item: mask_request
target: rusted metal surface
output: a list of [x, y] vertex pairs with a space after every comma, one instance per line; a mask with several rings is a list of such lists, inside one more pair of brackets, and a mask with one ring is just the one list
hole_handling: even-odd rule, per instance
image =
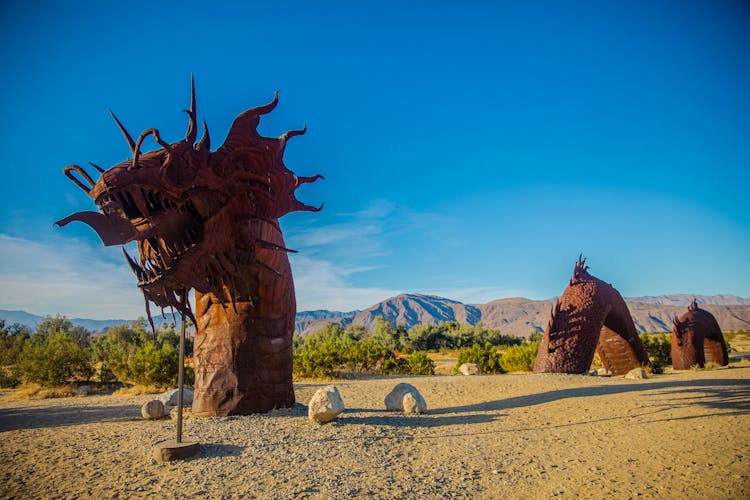
[[598, 353], [605, 367], [614, 374], [624, 374], [633, 368], [649, 365], [648, 357], [635, 327], [624, 299], [612, 286], [590, 275], [584, 259], [579, 258], [569, 285], [551, 311], [551, 317], [540, 345], [534, 368], [534, 372], [584, 373], [589, 370], [595, 353]]
[[685, 370], [695, 366], [704, 367], [706, 362], [712, 362], [725, 367], [728, 363], [728, 354], [726, 344], [720, 328], [714, 316], [709, 312], [699, 308], [695, 298], [688, 308], [688, 311], [681, 316], [673, 318], [673, 328], [671, 342], [672, 365], [674, 369]]
[[[167, 144], [156, 129], [146, 129], [135, 141], [118, 119], [113, 116], [127, 142], [133, 157], [107, 170], [96, 167], [102, 174], [96, 183], [83, 168], [75, 165], [64, 168], [64, 173], [93, 199], [100, 211], [75, 213], [57, 222], [61, 227], [73, 221], [85, 222], [97, 232], [105, 245], [122, 245], [135, 240], [140, 258], [134, 259], [123, 250], [145, 299], [148, 316], [151, 322], [150, 303], [186, 314], [197, 326], [194, 358], [196, 377], [193, 415], [225, 415], [261, 412], [294, 404], [291, 345], [296, 307], [291, 270], [278, 219], [291, 211], [319, 211], [321, 207], [306, 206], [294, 197], [298, 186], [318, 180], [322, 176], [298, 177], [283, 164], [283, 156], [288, 139], [304, 133], [305, 129], [287, 132], [276, 138], [263, 137], [256, 131], [261, 116], [271, 112], [278, 104], [278, 91], [270, 103], [242, 112], [234, 121], [222, 146], [211, 153], [209, 132], [204, 119], [202, 139], [196, 144], [198, 129], [193, 84], [187, 133], [183, 140]], [[143, 140], [150, 135], [162, 148], [144, 154], [140, 151]], [[196, 291], [196, 315], [192, 311], [187, 297], [190, 290]]]

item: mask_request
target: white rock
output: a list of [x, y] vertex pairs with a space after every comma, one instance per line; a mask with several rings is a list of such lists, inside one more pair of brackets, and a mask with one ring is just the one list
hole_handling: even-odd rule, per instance
[[410, 384], [406, 383], [399, 383], [394, 388], [385, 398], [386, 409], [390, 411], [403, 411], [406, 413], [424, 413], [427, 409], [427, 405], [425, 400], [416, 388]]
[[[178, 403], [178, 397], [179, 393], [178, 389], [173, 389], [165, 392], [157, 396], [156, 399], [162, 402], [166, 406], [176, 406]], [[191, 406], [193, 399], [193, 392], [187, 388], [183, 388], [183, 406]]]
[[426, 412], [426, 404], [423, 399], [420, 401], [415, 398], [413, 394], [407, 393], [403, 396], [402, 403], [404, 413], [409, 414], [420, 414]]
[[630, 370], [625, 376], [626, 379], [648, 379], [649, 377], [645, 369], [640, 367]]
[[480, 366], [474, 363], [463, 363], [459, 368], [459, 372], [464, 375], [481, 375], [481, 370]]
[[592, 376], [606, 377], [610, 377], [613, 375], [612, 374], [608, 369], [604, 368], [598, 368], [590, 371], [589, 374]]
[[77, 395], [82, 396], [86, 396], [89, 394], [90, 390], [90, 386], [86, 385], [82, 385], [78, 387], [77, 387], [75, 391]]
[[308, 406], [308, 413], [309, 419], [317, 422], [321, 424], [334, 420], [337, 416], [343, 412], [345, 408], [344, 403], [337, 388], [333, 385], [329, 385], [318, 390], [311, 399]]
[[162, 418], [165, 414], [165, 407], [163, 403], [159, 400], [153, 400], [144, 404], [141, 409], [141, 413], [144, 419], [157, 419]]

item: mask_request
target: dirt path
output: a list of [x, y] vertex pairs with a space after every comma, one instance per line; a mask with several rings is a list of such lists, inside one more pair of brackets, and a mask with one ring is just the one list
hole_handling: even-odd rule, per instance
[[[563, 375], [526, 375], [405, 377], [336, 382], [348, 409], [336, 422], [322, 426], [308, 422], [303, 405], [265, 415], [185, 420], [185, 437], [198, 439], [204, 446], [196, 458], [157, 466], [150, 458], [152, 443], [174, 436], [175, 422], [140, 420], [140, 405], [152, 397], [95, 396], [55, 400], [19, 401], [0, 395], [0, 498], [100, 497], [107, 498], [202, 497], [213, 498], [284, 497], [338, 498], [356, 496], [383, 498], [543, 498], [547, 497], [626, 498], [638, 496], [668, 498], [750, 498], [750, 365], [745, 362], [724, 369], [675, 373], [642, 381]], [[430, 405], [427, 415], [410, 417], [384, 412], [383, 397], [399, 380], [414, 384]], [[320, 384], [297, 384], [297, 400], [306, 403]]]

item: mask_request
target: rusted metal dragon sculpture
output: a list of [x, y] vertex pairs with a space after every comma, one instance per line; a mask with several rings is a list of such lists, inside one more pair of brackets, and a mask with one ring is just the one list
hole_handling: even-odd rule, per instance
[[[77, 212], [55, 223], [62, 227], [75, 220], [86, 223], [96, 231], [105, 245], [122, 245], [136, 240], [139, 254], [138, 262], [122, 250], [139, 283], [151, 322], [150, 302], [163, 309], [172, 308], [192, 319], [197, 328], [194, 351], [195, 389], [192, 411], [196, 416], [250, 414], [293, 405], [295, 400], [292, 382], [292, 342], [296, 305], [291, 269], [278, 219], [291, 211], [318, 211], [322, 208], [305, 205], [294, 196], [298, 186], [318, 180], [322, 176], [298, 177], [282, 163], [288, 139], [304, 133], [306, 128], [287, 132], [276, 138], [263, 137], [257, 132], [260, 116], [271, 112], [278, 103], [278, 91], [270, 103], [242, 112], [234, 121], [222, 146], [211, 153], [210, 136], [204, 119], [202, 139], [196, 144], [198, 130], [193, 82], [186, 137], [176, 143], [165, 142], [157, 129], [148, 128], [135, 141], [116, 117], [112, 115], [129, 146], [133, 157], [107, 170], [94, 165], [102, 175], [96, 183], [80, 165], [67, 166], [63, 173], [94, 200], [100, 212]], [[162, 149], [141, 154], [142, 142], [150, 135]], [[189, 290], [195, 290], [195, 315], [188, 300]]]
[[674, 316], [673, 321], [673, 327], [671, 341], [671, 347], [672, 367], [677, 370], [685, 370], [697, 365], [702, 368], [709, 361], [725, 367], [728, 363], [728, 353], [725, 341], [717, 320], [711, 313], [699, 307], [695, 298], [688, 307], [688, 311], [680, 317]]
[[605, 366], [613, 374], [624, 374], [636, 367], [649, 365], [649, 360], [624, 299], [611, 285], [590, 275], [584, 259], [579, 256], [569, 285], [551, 310], [551, 317], [540, 345], [534, 368], [534, 372], [585, 373], [589, 369], [596, 352]]

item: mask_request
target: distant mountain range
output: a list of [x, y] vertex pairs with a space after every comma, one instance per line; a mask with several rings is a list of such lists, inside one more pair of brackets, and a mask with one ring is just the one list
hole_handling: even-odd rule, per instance
[[[393, 324], [402, 324], [409, 328], [421, 323], [436, 324], [445, 321], [452, 321], [474, 325], [480, 322], [486, 327], [499, 330], [505, 334], [526, 337], [534, 331], [543, 332], [555, 300], [533, 300], [522, 298], [499, 299], [485, 304], [467, 304], [441, 297], [417, 294], [401, 294], [378, 303], [362, 311], [343, 312], [323, 310], [297, 312], [295, 329], [303, 336], [320, 330], [327, 324], [332, 323], [346, 326], [350, 324], [361, 325], [371, 330], [377, 316], [382, 316]], [[628, 298], [626, 300], [638, 332], [671, 331], [672, 317], [683, 313], [694, 297], [702, 307], [714, 315], [723, 330], [750, 329], [750, 299], [729, 295], [697, 295], [676, 294]], [[12, 311], [0, 310], [0, 317], [8, 323], [22, 323], [33, 330], [43, 318], [23, 311]], [[97, 333], [117, 324], [127, 323], [131, 320], [97, 320], [74, 318], [70, 321]], [[161, 317], [154, 317], [157, 326], [164, 321]]]
[[[527, 337], [534, 331], [543, 332], [549, 318], [555, 299], [543, 300], [532, 300], [524, 298], [499, 299], [485, 304], [470, 305], [446, 298], [417, 294], [403, 294], [388, 299], [361, 311], [339, 313], [335, 316], [310, 316], [297, 320], [297, 331], [304, 335], [317, 332], [330, 322], [346, 326], [350, 324], [361, 325], [371, 330], [377, 316], [382, 316], [394, 325], [400, 323], [409, 328], [419, 323], [436, 324], [445, 321], [474, 324], [481, 322], [486, 327], [499, 330], [505, 334]], [[626, 300], [638, 332], [672, 331], [672, 316], [684, 314], [686, 308], [694, 298], [707, 310], [713, 314], [724, 330], [750, 329], [750, 299], [729, 295], [704, 296], [698, 295], [676, 294], [656, 296], [627, 298]]]

